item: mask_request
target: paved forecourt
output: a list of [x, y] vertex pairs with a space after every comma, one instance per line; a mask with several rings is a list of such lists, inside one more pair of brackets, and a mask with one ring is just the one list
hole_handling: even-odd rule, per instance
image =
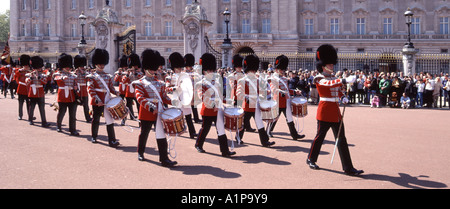
[[[208, 189], [261, 189], [349, 188], [356, 189], [364, 188], [383, 189], [423, 188], [429, 189], [450, 187], [450, 177], [447, 168], [450, 163], [450, 134], [448, 123], [450, 113], [449, 109], [411, 109], [371, 108], [366, 106], [348, 107], [345, 113], [345, 130], [354, 166], [365, 171], [361, 178], [344, 175], [337, 152], [334, 164], [330, 164], [334, 143], [332, 131], [328, 133], [317, 163], [322, 170], [311, 170], [305, 162], [313, 139], [316, 133], [317, 122], [315, 118], [317, 106], [308, 105], [309, 115], [304, 118], [304, 139], [297, 141], [291, 139], [284, 116], [281, 116], [271, 139], [277, 143], [272, 148], [265, 148], [260, 145], [257, 133], [245, 133], [244, 137], [245, 145], [235, 145], [236, 155], [231, 158], [221, 157], [214, 126], [210, 132], [204, 146], [206, 153], [198, 153], [194, 147], [195, 140], [189, 138], [187, 133], [175, 139], [178, 165], [172, 169], [160, 166], [154, 133], [150, 133], [145, 156], [148, 161], [140, 162], [137, 158], [137, 142], [140, 131], [137, 122], [128, 120], [128, 126], [119, 126], [120, 122], [116, 122], [115, 133], [121, 144], [117, 149], [107, 146], [106, 128], [102, 117], [99, 132], [99, 143], [94, 144], [87, 140], [90, 136], [90, 124], [85, 122], [81, 105], [77, 109], [77, 129], [80, 133], [79, 137], [70, 136], [68, 132], [68, 112], [63, 120], [63, 133], [56, 132], [56, 112], [47, 104], [54, 100], [54, 95], [48, 94], [46, 108], [47, 120], [53, 125], [49, 128], [41, 128], [38, 107], [35, 111], [36, 121], [32, 127], [27, 121], [17, 119], [17, 99], [0, 98], [0, 188], [107, 188]], [[201, 124], [195, 124], [196, 131], [200, 130]], [[227, 130], [227, 135], [230, 140], [230, 134]], [[251, 126], [256, 127], [253, 121]]]

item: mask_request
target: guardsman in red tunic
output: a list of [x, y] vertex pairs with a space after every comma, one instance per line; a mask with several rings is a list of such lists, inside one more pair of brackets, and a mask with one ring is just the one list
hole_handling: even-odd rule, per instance
[[[276, 58], [275, 63], [275, 72], [270, 78], [270, 85], [272, 94], [275, 101], [277, 101], [278, 109], [279, 114], [283, 113], [285, 117], [291, 136], [295, 140], [300, 139], [305, 137], [305, 135], [299, 135], [295, 127], [293, 120], [291, 106], [290, 101], [291, 103], [291, 96], [293, 96], [295, 92], [288, 87], [288, 79], [284, 75], [285, 71], [286, 71], [289, 63], [289, 59], [285, 55], [281, 55]], [[269, 134], [273, 131], [277, 121], [276, 121], [271, 124], [271, 128]]]
[[54, 79], [58, 86], [57, 100], [59, 107], [57, 117], [57, 131], [62, 133], [62, 121], [68, 108], [69, 111], [69, 129], [70, 135], [79, 136], [79, 134], [76, 130], [76, 97], [75, 92], [77, 89], [77, 85], [75, 81], [76, 76], [71, 72], [73, 68], [73, 56], [63, 53], [58, 57], [58, 65], [61, 71], [53, 75]]
[[212, 124], [214, 122], [216, 127], [220, 149], [222, 156], [229, 157], [236, 154], [236, 152], [231, 152], [228, 147], [228, 140], [225, 131], [223, 120], [223, 93], [221, 85], [222, 79], [216, 72], [216, 59], [211, 53], [204, 53], [200, 59], [200, 63], [202, 67], [204, 78], [195, 84], [194, 92], [198, 94], [199, 98], [202, 98], [202, 108], [200, 112], [202, 116], [202, 127], [198, 134], [195, 147], [199, 153], [204, 153], [203, 145]]
[[44, 62], [42, 58], [38, 56], [31, 57], [31, 67], [33, 68], [33, 72], [27, 74], [27, 78], [26, 81], [28, 89], [28, 97], [30, 101], [30, 110], [29, 119], [30, 125], [33, 125], [34, 111], [36, 104], [38, 105], [42, 123], [42, 127], [49, 127], [51, 124], [47, 123], [45, 111], [45, 98], [44, 87], [47, 82], [47, 77], [42, 71], [43, 65], [44, 67]]
[[19, 114], [18, 119], [22, 121], [23, 113], [23, 104], [25, 101], [26, 105], [26, 109], [29, 116], [29, 109], [30, 105], [29, 104], [28, 93], [28, 89], [26, 83], [26, 74], [30, 72], [30, 61], [31, 57], [28, 55], [21, 55], [19, 59], [20, 63], [20, 64], [22, 68], [17, 71], [14, 76], [14, 79], [18, 85], [17, 89], [18, 99], [18, 108]]
[[100, 124], [100, 118], [103, 114], [105, 119], [108, 137], [108, 142], [110, 147], [117, 147], [120, 143], [116, 140], [114, 128], [114, 120], [106, 109], [106, 105], [111, 98], [110, 93], [119, 96], [119, 92], [116, 92], [113, 85], [113, 77], [109, 74], [103, 71], [105, 67], [109, 62], [109, 54], [106, 50], [102, 49], [96, 49], [92, 56], [92, 64], [96, 67], [95, 72], [87, 76], [88, 86], [88, 92], [91, 97], [91, 102], [93, 113], [93, 118], [91, 126], [91, 142], [96, 143], [97, 141], [99, 124]]
[[357, 170], [353, 167], [343, 125], [341, 131], [339, 131], [342, 116], [340, 112], [339, 103], [341, 96], [343, 103], [347, 103], [348, 99], [343, 95], [341, 87], [347, 83], [347, 79], [338, 79], [332, 76], [334, 67], [337, 63], [337, 52], [333, 46], [326, 44], [319, 47], [316, 54], [317, 68], [320, 74], [314, 78], [314, 82], [316, 85], [320, 98], [316, 117], [318, 122], [317, 130], [317, 134], [312, 143], [310, 151], [307, 160], [308, 166], [312, 169], [319, 169], [316, 163], [323, 141], [329, 129], [332, 128], [335, 137], [339, 133], [338, 149], [342, 165], [344, 172], [348, 175], [358, 175], [364, 172], [361, 170]]
[[[140, 69], [141, 65], [138, 55], [133, 53], [128, 58], [128, 69], [125, 74], [122, 78], [122, 85], [124, 85], [126, 90], [125, 89], [125, 94], [126, 104], [129, 110], [130, 115], [130, 119], [132, 119], [136, 118], [133, 108], [133, 102], [135, 102], [137, 107], [138, 113], [140, 106], [135, 95], [135, 90], [131, 83], [136, 80], [138, 80], [143, 77], [143, 75]], [[126, 119], [126, 117], [122, 122], [123, 125]]]
[[[184, 56], [185, 66], [185, 72], [189, 74], [191, 77], [192, 85], [195, 85], [195, 83], [201, 80], [201, 75], [196, 72], [195, 73], [193, 68], [195, 64], [195, 58], [193, 54], [191, 54], [189, 53]], [[194, 97], [193, 98], [191, 103], [191, 107], [193, 119], [195, 123], [201, 123], [202, 121], [203, 120], [199, 119], [197, 107]]]
[[3, 66], [0, 70], [1, 77], [0, 80], [2, 80], [2, 89], [4, 96], [5, 99], [6, 97], [8, 88], [10, 89], [11, 99], [15, 99], [13, 91], [14, 90], [12, 82], [14, 81], [14, 71], [12, 67], [11, 68], [11, 63], [7, 63], [6, 59], [2, 59], [2, 61], [1, 61]]
[[127, 86], [123, 84], [122, 79], [124, 75], [125, 77], [128, 66], [128, 59], [124, 54], [119, 61], [119, 67], [118, 71], [115, 72], [114, 81], [119, 83], [119, 89], [120, 97], [123, 99], [125, 99], [126, 87]]
[[91, 122], [92, 120], [89, 114], [89, 95], [87, 89], [87, 78], [86, 80], [87, 72], [86, 74], [87, 58], [83, 55], [76, 55], [74, 58], [74, 63], [76, 79], [75, 80], [78, 90], [76, 93], [80, 99], [81, 97], [81, 101], [83, 108], [84, 115], [87, 122]]
[[242, 107], [244, 111], [244, 130], [239, 133], [240, 138], [242, 143], [243, 143], [242, 139], [245, 131], [245, 127], [249, 127], [250, 119], [253, 116], [258, 130], [261, 145], [265, 147], [269, 147], [275, 144], [275, 142], [270, 142], [269, 137], [264, 127], [261, 115], [261, 111], [259, 107], [260, 97], [259, 99], [260, 91], [260, 86], [262, 87], [261, 89], [265, 91], [267, 83], [259, 79], [264, 79], [256, 76], [256, 73], [259, 68], [259, 58], [255, 55], [249, 55], [244, 58], [244, 71], [246, 74], [244, 78], [238, 80], [237, 89], [237, 99], [238, 107], [242, 102]]
[[165, 91], [165, 83], [157, 79], [157, 70], [159, 66], [159, 55], [154, 50], [146, 49], [142, 54], [142, 68], [145, 72], [145, 76], [131, 84], [134, 86], [137, 100], [140, 104], [139, 119], [141, 122], [141, 130], [138, 141], [138, 160], [143, 161], [145, 160], [144, 156], [146, 145], [150, 130], [153, 124], [155, 124], [155, 136], [159, 153], [159, 160], [164, 167], [172, 167], [178, 163], [175, 161], [171, 161], [168, 156], [168, 145], [162, 122], [159, 113], [163, 111], [163, 104], [170, 104], [171, 102]]

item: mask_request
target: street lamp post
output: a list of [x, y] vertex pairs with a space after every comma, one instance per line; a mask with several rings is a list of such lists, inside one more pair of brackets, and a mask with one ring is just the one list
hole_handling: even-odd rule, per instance
[[227, 7], [223, 13], [222, 13], [224, 17], [224, 20], [226, 24], [226, 38], [225, 38], [221, 48], [222, 48], [222, 58], [223, 62], [222, 63], [222, 67], [230, 67], [232, 66], [230, 56], [231, 58], [231, 51], [233, 47], [232, 44], [231, 40], [229, 37], [229, 31], [228, 26], [230, 22], [231, 12], [230, 12]]
[[78, 45], [80, 55], [81, 54], [85, 54], [85, 50], [87, 43], [84, 36], [84, 27], [86, 24], [87, 17], [84, 14], [84, 10], [79, 17], [80, 22], [82, 29], [81, 39]]
[[418, 52], [411, 41], [411, 27], [413, 15], [413, 12], [408, 8], [404, 15], [406, 19], [406, 23], [408, 27], [408, 42], [404, 44], [402, 51], [403, 57], [403, 67], [404, 75], [407, 76], [411, 76], [415, 74], [415, 54]]

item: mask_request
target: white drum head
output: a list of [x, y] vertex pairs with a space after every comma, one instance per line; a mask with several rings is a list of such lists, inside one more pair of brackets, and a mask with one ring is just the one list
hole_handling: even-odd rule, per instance
[[121, 98], [117, 97], [112, 99], [107, 103], [107, 105], [105, 106], [109, 107], [113, 107], [120, 103], [122, 100]]
[[277, 102], [272, 100], [266, 100], [268, 101], [264, 101], [260, 102], [260, 107], [264, 109], [268, 109], [276, 106], [277, 104]]
[[161, 117], [163, 120], [172, 119], [173, 119], [181, 115], [182, 113], [182, 111], [180, 109], [176, 108], [171, 108], [166, 110], [162, 113]]
[[306, 98], [302, 97], [294, 97], [296, 98], [292, 99], [292, 103], [297, 104], [303, 104], [307, 103], [307, 102]]
[[233, 116], [237, 116], [242, 114], [243, 112], [244, 114], [244, 110], [241, 108], [225, 108], [224, 113], [226, 115]]

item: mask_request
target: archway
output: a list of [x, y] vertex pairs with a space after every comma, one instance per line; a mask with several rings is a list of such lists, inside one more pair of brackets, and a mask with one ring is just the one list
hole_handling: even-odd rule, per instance
[[255, 53], [253, 49], [251, 47], [245, 46], [241, 48], [237, 51], [237, 53], [242, 54], [253, 54]]

